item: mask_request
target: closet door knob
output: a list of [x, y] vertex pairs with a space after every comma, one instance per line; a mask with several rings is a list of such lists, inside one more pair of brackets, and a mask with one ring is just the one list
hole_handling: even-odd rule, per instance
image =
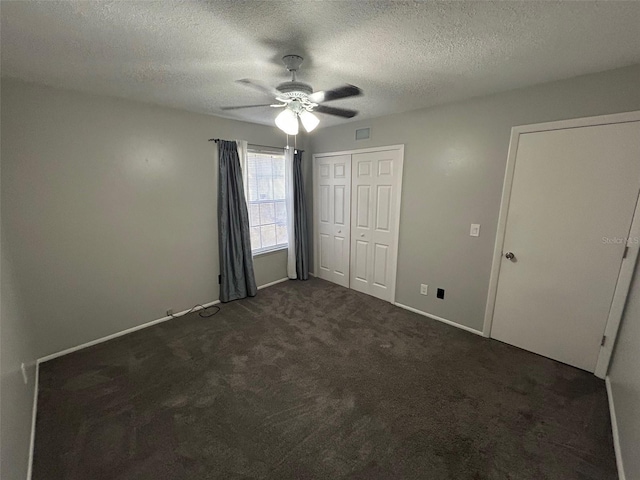
[[364, 237], [365, 235], [366, 234], [362, 233], [361, 232], [360, 237]]

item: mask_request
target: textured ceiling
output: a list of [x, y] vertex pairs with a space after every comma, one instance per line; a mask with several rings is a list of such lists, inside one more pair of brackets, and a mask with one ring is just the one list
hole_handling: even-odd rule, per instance
[[[138, 100], [270, 125], [277, 111], [267, 108], [229, 112], [220, 111], [219, 106], [270, 102], [270, 98], [233, 82], [247, 76], [274, 85], [289, 78], [279, 58], [291, 52], [306, 57], [298, 76], [318, 90], [349, 83], [361, 86], [366, 96], [332, 102], [332, 106], [358, 109], [360, 119], [409, 110], [636, 63], [640, 63], [640, 2], [408, 2], [354, 1], [326, 2], [249, 2], [237, 1], [190, 2], [105, 1], [101, 2], [1, 1], [1, 74], [55, 86]], [[323, 115], [321, 126], [349, 121]]]

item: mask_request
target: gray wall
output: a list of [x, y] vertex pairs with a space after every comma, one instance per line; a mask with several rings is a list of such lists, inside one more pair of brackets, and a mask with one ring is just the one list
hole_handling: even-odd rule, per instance
[[[35, 365], [36, 353], [34, 348], [35, 328], [24, 313], [24, 300], [16, 289], [14, 272], [10, 261], [6, 258], [5, 239], [6, 227], [2, 225], [1, 229], [0, 292], [1, 301], [0, 312], [0, 430], [0, 477], [4, 480], [25, 480], [27, 476], [31, 421], [35, 380]], [[20, 368], [22, 362], [28, 365], [28, 385], [24, 384]]]
[[[475, 329], [482, 329], [511, 126], [640, 109], [640, 64], [632, 67], [594, 74], [443, 106], [376, 118], [319, 130], [310, 139], [311, 154], [395, 144], [405, 144], [405, 156], [400, 230], [396, 301]], [[371, 140], [354, 141], [355, 129], [364, 126], [372, 127]], [[469, 237], [470, 223], [481, 223], [480, 238]], [[430, 296], [421, 296], [418, 289], [421, 283], [429, 284]], [[446, 290], [445, 300], [437, 299], [434, 292], [438, 286]]]
[[640, 479], [640, 458], [637, 453], [640, 445], [640, 272], [636, 269], [635, 277], [632, 284], [615, 348], [613, 360], [608, 374], [611, 384], [612, 395], [614, 402], [625, 473], [628, 480]]
[[[250, 124], [128, 101], [65, 91], [2, 79], [2, 219], [6, 229], [6, 250], [15, 268], [16, 286], [25, 300], [24, 315], [35, 323], [38, 333], [34, 350], [38, 358], [164, 316], [168, 308], [178, 311], [218, 299], [218, 264], [216, 214], [217, 167], [215, 143], [206, 141], [211, 137], [231, 139], [243, 138], [254, 144], [284, 145], [286, 137], [273, 127]], [[255, 258], [255, 270], [259, 285], [286, 277], [286, 251]]]

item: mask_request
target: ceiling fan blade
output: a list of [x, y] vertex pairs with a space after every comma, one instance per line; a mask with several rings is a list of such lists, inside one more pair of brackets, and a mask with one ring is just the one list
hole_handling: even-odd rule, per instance
[[249, 79], [241, 79], [236, 81], [236, 82], [244, 85], [259, 91], [265, 94], [270, 96], [275, 97], [279, 96], [281, 94], [276, 89], [270, 86], [266, 85], [261, 82], [255, 80]]
[[362, 90], [358, 87], [348, 84], [331, 90], [315, 92], [308, 96], [309, 100], [314, 103], [318, 103], [335, 100], [348, 97], [362, 95]]
[[234, 106], [225, 107], [221, 107], [221, 110], [233, 110], [249, 108], [262, 107], [266, 107], [273, 106], [270, 104], [257, 104], [255, 105]]
[[358, 111], [346, 109], [336, 108], [322, 105], [318, 105], [312, 110], [315, 112], [327, 114], [347, 118], [351, 118], [357, 115]]

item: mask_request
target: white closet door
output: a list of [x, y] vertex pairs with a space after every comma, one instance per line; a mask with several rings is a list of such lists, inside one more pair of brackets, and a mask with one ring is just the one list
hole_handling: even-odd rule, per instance
[[316, 157], [315, 172], [315, 179], [316, 219], [317, 230], [315, 238], [316, 244], [316, 270], [319, 277], [349, 288], [350, 202], [351, 178], [351, 155], [340, 155], [338, 156]]
[[496, 299], [491, 337], [591, 372], [595, 369], [624, 254], [640, 186], [640, 122], [623, 123], [527, 133], [519, 136]]
[[366, 153], [352, 154], [352, 212], [351, 223], [352, 227], [350, 281], [351, 288], [387, 301], [394, 301], [395, 275], [397, 256], [397, 240], [400, 192], [402, 169], [402, 156], [399, 149]]

